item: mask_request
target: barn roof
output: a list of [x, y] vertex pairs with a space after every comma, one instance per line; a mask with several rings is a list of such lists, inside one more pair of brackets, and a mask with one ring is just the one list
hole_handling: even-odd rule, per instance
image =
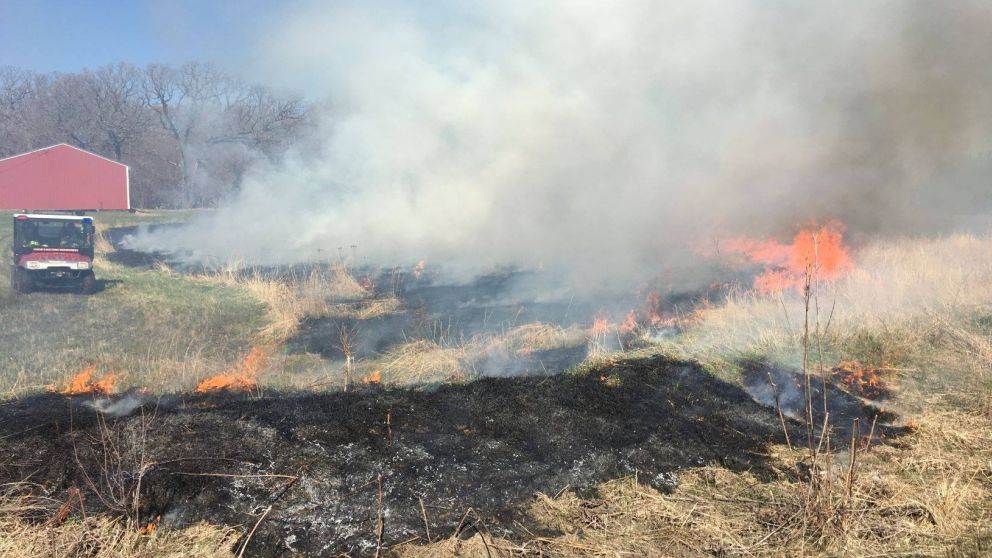
[[64, 147], [69, 148], [120, 166], [127, 168], [129, 168], [127, 165], [80, 148], [67, 143], [61, 143], [57, 144], [4, 158], [0, 158], [0, 163], [17, 158], [45, 151], [52, 150], [59, 147]]

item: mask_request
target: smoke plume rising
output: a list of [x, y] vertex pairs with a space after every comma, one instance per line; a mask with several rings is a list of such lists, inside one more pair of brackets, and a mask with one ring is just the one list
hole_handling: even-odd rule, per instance
[[353, 244], [370, 263], [409, 264], [421, 259], [474, 270], [494, 265], [544, 266], [595, 284], [622, 277], [635, 279], [671, 262], [680, 247], [706, 241], [717, 231], [791, 233], [794, 226], [832, 217], [861, 233], [920, 231], [922, 218], [955, 216], [988, 194], [992, 87], [991, 5], [979, 0], [948, 3], [905, 1], [802, 3], [763, 0], [694, 2], [531, 0], [496, 2], [355, 1], [306, 3], [275, 22], [260, 39], [251, 77], [308, 93], [322, 108], [314, 135], [279, 163], [252, 171], [238, 196], [212, 216], [183, 229], [138, 235], [132, 246], [186, 255], [280, 263], [326, 257]]

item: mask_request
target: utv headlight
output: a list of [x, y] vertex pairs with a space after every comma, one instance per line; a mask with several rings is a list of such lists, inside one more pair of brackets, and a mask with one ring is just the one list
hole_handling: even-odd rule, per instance
[[40, 262], [36, 261], [28, 261], [27, 264], [27, 268], [30, 269], [39, 269], [40, 267]]
[[90, 262], [81, 261], [83, 262], [78, 262], [78, 269], [89, 269], [90, 267]]

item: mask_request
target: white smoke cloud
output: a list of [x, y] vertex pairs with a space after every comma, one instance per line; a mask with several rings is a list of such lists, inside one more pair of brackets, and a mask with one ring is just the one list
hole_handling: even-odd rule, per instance
[[923, 2], [647, 1], [509, 0], [498, 2], [359, 0], [303, 4], [272, 24], [260, 41], [257, 62], [248, 78], [305, 91], [323, 102], [315, 137], [278, 164], [254, 170], [233, 202], [190, 228], [140, 235], [133, 247], [274, 263], [307, 260], [352, 245], [373, 262], [404, 264], [424, 259], [475, 268], [498, 264], [545, 265], [594, 283], [625, 276], [633, 279], [671, 261], [673, 249], [693, 243], [715, 227], [785, 228], [815, 218], [838, 217], [869, 228], [883, 211], [887, 220], [899, 223], [919, 215], [906, 193], [940, 187], [941, 170], [989, 147], [992, 69], [983, 59], [992, 49], [992, 9], [984, 2], [960, 1], [951, 5]]

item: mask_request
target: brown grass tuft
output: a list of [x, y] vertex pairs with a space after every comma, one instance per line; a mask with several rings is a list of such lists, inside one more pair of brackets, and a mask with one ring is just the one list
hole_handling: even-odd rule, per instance
[[387, 383], [410, 384], [437, 381], [463, 381], [471, 377], [472, 372], [469, 366], [470, 349], [466, 346], [446, 346], [433, 341], [421, 339], [403, 345], [389, 351], [376, 361], [376, 367], [381, 371], [383, 379]]

